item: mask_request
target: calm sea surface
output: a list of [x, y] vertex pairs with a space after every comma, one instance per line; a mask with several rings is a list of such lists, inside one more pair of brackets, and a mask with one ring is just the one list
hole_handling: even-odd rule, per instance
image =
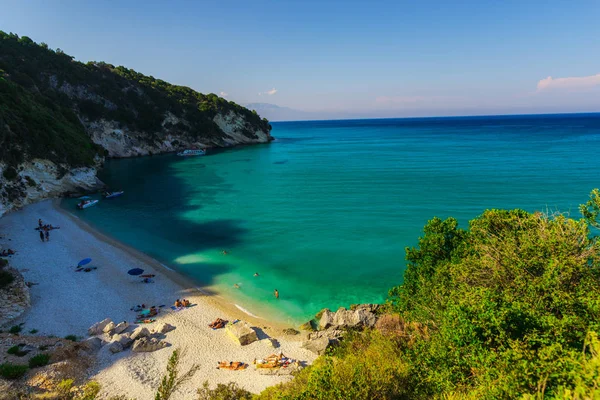
[[[383, 302], [389, 287], [401, 283], [405, 264], [405, 247], [415, 245], [428, 218], [456, 216], [463, 227], [486, 208], [522, 208], [526, 210], [559, 210], [578, 217], [577, 205], [585, 201], [592, 188], [600, 186], [600, 114], [369, 120], [273, 123], [274, 143], [212, 152], [208, 156], [184, 159], [171, 155], [108, 161], [100, 178], [114, 189], [125, 189], [124, 197], [102, 201], [95, 207], [82, 211], [74, 210], [74, 200], [62, 204], [98, 229], [154, 257], [166, 265], [223, 294], [256, 315], [291, 322], [302, 322], [323, 307], [335, 308], [361, 302]], [[273, 299], [273, 289], [279, 289], [280, 300]]]

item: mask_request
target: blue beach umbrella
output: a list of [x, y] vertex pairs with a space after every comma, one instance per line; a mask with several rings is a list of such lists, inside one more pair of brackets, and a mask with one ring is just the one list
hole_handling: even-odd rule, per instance
[[135, 276], [140, 275], [144, 272], [144, 270], [139, 268], [135, 268], [128, 271], [128, 274], [131, 275]]
[[81, 266], [83, 266], [89, 264], [92, 260], [91, 258], [86, 258], [82, 260], [78, 263], [79, 268]]

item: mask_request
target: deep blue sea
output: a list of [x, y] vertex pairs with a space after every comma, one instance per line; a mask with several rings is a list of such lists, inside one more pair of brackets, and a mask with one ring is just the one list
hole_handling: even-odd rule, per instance
[[[488, 208], [502, 208], [567, 212], [578, 218], [577, 205], [586, 201], [590, 190], [600, 186], [600, 114], [359, 120], [273, 123], [274, 143], [210, 152], [204, 157], [182, 159], [173, 155], [107, 161], [100, 178], [114, 189], [125, 189], [124, 197], [101, 201], [96, 207], [75, 212], [73, 200], [62, 204], [100, 230], [140, 250], [227, 297], [255, 315], [296, 323], [303, 322], [323, 307], [336, 308], [354, 303], [384, 301], [389, 287], [401, 283], [405, 264], [405, 247], [415, 245], [427, 221], [433, 217], [457, 217], [462, 226]], [[280, 299], [275, 299], [272, 290], [279, 289]]]

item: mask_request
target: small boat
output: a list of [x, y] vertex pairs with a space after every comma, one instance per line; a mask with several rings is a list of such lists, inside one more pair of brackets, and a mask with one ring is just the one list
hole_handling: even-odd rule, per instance
[[98, 200], [85, 200], [77, 204], [77, 208], [81, 209], [85, 209], [91, 207], [95, 205], [100, 201]]
[[187, 149], [178, 153], [177, 152], [177, 156], [185, 157], [194, 156], [202, 156], [206, 154], [206, 151], [201, 149]]
[[105, 200], [106, 199], [114, 198], [120, 196], [124, 194], [124, 191], [117, 191], [115, 192], [105, 192], [103, 196], [104, 196]]

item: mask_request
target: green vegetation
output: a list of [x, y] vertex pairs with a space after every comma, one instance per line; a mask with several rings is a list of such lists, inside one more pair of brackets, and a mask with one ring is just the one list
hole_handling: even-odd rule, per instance
[[18, 365], [7, 363], [3, 363], [5, 364], [0, 364], [0, 376], [6, 379], [13, 380], [21, 378], [29, 369], [27, 365]]
[[[254, 131], [260, 129], [267, 133], [270, 129], [268, 122], [249, 110], [212, 94], [204, 95], [189, 88], [170, 84], [154, 77], [144, 75], [129, 69], [100, 62], [81, 63], [59, 50], [53, 50], [44, 44], [37, 44], [27, 37], [0, 31], [0, 159], [11, 166], [15, 166], [26, 159], [37, 157], [74, 166], [88, 166], [94, 164], [94, 157], [97, 153], [104, 155], [104, 150], [92, 143], [81, 121], [113, 120], [125, 127], [144, 133], [148, 142], [156, 142], [161, 133], [184, 134], [194, 138], [207, 138], [220, 137], [223, 133], [213, 120], [215, 114], [234, 112], [246, 118], [246, 135], [252, 136]], [[178, 124], [163, 126], [164, 116], [168, 111], [182, 120]], [[17, 171], [11, 167], [4, 170], [4, 177], [9, 180], [16, 179]]]
[[205, 381], [202, 388], [198, 390], [198, 400], [250, 400], [253, 398], [253, 394], [239, 387], [236, 383], [232, 382], [225, 384], [217, 384], [216, 389], [210, 389], [208, 381]]
[[7, 271], [0, 271], [0, 289], [1, 289], [10, 285], [14, 280], [15, 279], [13, 274]]
[[28, 332], [31, 334], [37, 334], [35, 333], [40, 332], [36, 329], [32, 329]]
[[435, 218], [428, 222], [416, 247], [407, 249], [408, 264], [403, 284], [390, 290], [386, 318], [409, 322], [395, 325], [402, 328], [351, 335], [340, 347], [321, 357], [310, 367], [304, 370], [291, 382], [268, 389], [259, 395], [259, 399], [431, 399], [561, 398], [568, 399], [598, 398], [600, 394], [600, 342], [597, 335], [600, 330], [600, 243], [590, 231], [600, 213], [600, 191], [595, 190], [582, 210], [585, 219], [577, 220], [558, 214], [529, 213], [522, 210], [489, 210], [470, 222], [468, 229], [460, 229], [456, 220]]
[[21, 332], [22, 330], [22, 325], [14, 325], [9, 329], [9, 333], [13, 334], [17, 334]]
[[30, 368], [35, 368], [44, 366], [48, 364], [50, 360], [50, 355], [48, 354], [43, 353], [37, 355], [30, 358], [28, 364]]
[[179, 370], [180, 354], [180, 350], [174, 350], [168, 362], [166, 374], [162, 379], [155, 395], [155, 400], [168, 400], [179, 386], [186, 381], [188, 381], [195, 373], [198, 369], [199, 365], [193, 365], [185, 374], [181, 374]]
[[80, 339], [75, 335], [69, 335], [65, 336], [65, 339], [68, 340], [75, 342], [76, 342]]
[[20, 345], [16, 345], [11, 347], [7, 350], [7, 354], [16, 355], [14, 356], [22, 357], [28, 354], [28, 352], [26, 351], [22, 351]]

